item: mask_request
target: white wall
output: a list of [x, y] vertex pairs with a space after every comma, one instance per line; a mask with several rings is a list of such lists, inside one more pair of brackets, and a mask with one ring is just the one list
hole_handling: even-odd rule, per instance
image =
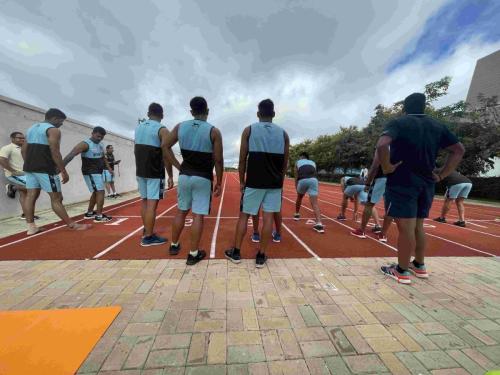
[[[20, 131], [24, 133], [33, 123], [43, 121], [45, 110], [0, 95], [0, 146], [10, 143], [10, 134], [14, 131]], [[125, 192], [137, 189], [135, 174], [134, 143], [131, 139], [112, 133], [108, 133], [103, 141], [104, 145], [113, 144], [115, 158], [122, 160], [119, 168], [120, 176], [116, 167], [115, 169], [116, 178], [115, 185], [118, 192]], [[76, 157], [67, 167], [70, 178], [69, 182], [63, 186], [64, 203], [74, 203], [88, 200], [89, 194], [81, 173], [81, 157]], [[61, 150], [63, 157], [78, 143], [90, 136], [92, 128], [100, 124], [88, 124], [68, 118], [61, 128], [62, 135]], [[0, 218], [17, 215], [21, 212], [18, 200], [8, 198], [4, 192], [0, 191]], [[50, 203], [47, 194], [43, 193], [37, 203], [37, 209], [50, 208]], [[0, 171], [0, 180], [2, 189], [7, 182], [4, 176]], [[65, 108], [60, 108], [63, 112]]]

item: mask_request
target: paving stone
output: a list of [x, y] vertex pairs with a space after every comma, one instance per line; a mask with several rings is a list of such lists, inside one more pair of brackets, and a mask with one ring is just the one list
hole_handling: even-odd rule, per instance
[[294, 329], [294, 332], [299, 342], [306, 341], [328, 340], [329, 338], [327, 332], [321, 327], [312, 327], [308, 328], [304, 328]]
[[467, 371], [461, 368], [452, 368], [450, 369], [434, 370], [430, 373], [433, 375], [471, 375]]
[[151, 310], [153, 311], [138, 311], [133, 317], [131, 322], [148, 323], [161, 322], [163, 319], [165, 315], [165, 311]]
[[286, 359], [293, 359], [302, 358], [302, 353], [294, 333], [290, 328], [285, 330], [278, 330], [278, 336]]
[[414, 326], [425, 335], [444, 334], [450, 333], [450, 332], [445, 326], [438, 322], [421, 322], [419, 323], [415, 323]]
[[457, 367], [459, 365], [448, 355], [442, 351], [424, 351], [422, 352], [417, 352], [413, 353], [416, 358], [428, 369], [431, 370], [449, 368]]
[[210, 320], [206, 321], [196, 321], [193, 330], [193, 332], [222, 332], [226, 331], [226, 321], [224, 320]]
[[488, 369], [493, 368], [494, 364], [493, 362], [486, 357], [476, 349], [472, 348], [462, 349], [461, 351], [474, 361], [474, 362], [478, 364], [482, 367], [486, 369]]
[[160, 335], [156, 336], [155, 341], [153, 345], [153, 350], [165, 349], [169, 349], [188, 348], [190, 344], [192, 333], [186, 333], [182, 334]]
[[269, 362], [268, 365], [270, 375], [281, 375], [285, 374], [296, 375], [309, 375], [309, 371], [306, 364], [304, 360], [288, 360], [284, 361], [277, 361]]
[[424, 375], [430, 375], [430, 372], [424, 367], [422, 363], [417, 360], [413, 354], [415, 353], [403, 352], [399, 352], [401, 353], [395, 353], [396, 356], [412, 374], [419, 375], [419, 374]]
[[392, 337], [373, 337], [365, 339], [370, 346], [374, 352], [378, 353], [403, 351], [405, 349], [397, 339], [391, 336]]
[[227, 361], [228, 364], [242, 363], [261, 362], [266, 360], [263, 348], [261, 345], [241, 345], [239, 346], [228, 346]]
[[355, 326], [363, 338], [384, 337], [390, 337], [391, 335], [390, 333], [383, 325], [379, 324], [373, 324], [369, 325], [359, 325]]
[[149, 353], [154, 341], [154, 336], [143, 336], [136, 339], [133, 349], [130, 352], [126, 361], [125, 360], [124, 369], [141, 369], [144, 365], [147, 359]]
[[477, 328], [482, 331], [493, 331], [497, 330], [500, 331], [500, 324], [488, 319], [479, 319], [477, 320], [468, 320], [468, 323], [473, 325]]
[[155, 336], [158, 331], [160, 327], [160, 321], [155, 323], [132, 323], [128, 324], [123, 333], [124, 336]]
[[459, 365], [465, 369], [470, 373], [474, 375], [482, 375], [485, 373], [486, 369], [482, 367], [468, 357], [464, 353], [459, 350], [450, 350], [446, 353], [456, 361]]
[[187, 364], [189, 365], [202, 364], [206, 364], [208, 342], [209, 338], [209, 333], [197, 333], [192, 336], [187, 360]]
[[360, 334], [358, 330], [353, 326], [347, 326], [342, 328], [342, 330], [345, 335], [358, 354], [372, 353], [373, 351], [372, 349], [362, 336]]
[[279, 329], [290, 328], [290, 324], [288, 319], [285, 317], [280, 317], [276, 318], [259, 318], [259, 326], [261, 330], [275, 329]]
[[478, 347], [477, 349], [484, 355], [494, 363], [497, 365], [500, 365], [500, 345], [495, 345], [497, 346], [488, 346]]
[[305, 358], [306, 364], [311, 375], [330, 375], [330, 370], [329, 370], [327, 365], [325, 362], [324, 358]]
[[267, 361], [280, 360], [284, 360], [285, 356], [281, 347], [277, 331], [273, 330], [263, 331], [261, 333], [262, 338], [262, 342], [264, 349]]
[[101, 370], [105, 371], [112, 370], [120, 370], [133, 347], [138, 337], [121, 337], [117, 342], [103, 364]]
[[299, 310], [305, 323], [307, 327], [315, 327], [320, 326], [322, 325], [311, 306], [307, 305], [301, 305], [300, 307], [299, 305]]
[[261, 345], [262, 341], [261, 340], [261, 333], [258, 331], [233, 331], [227, 333], [227, 337], [228, 345], [234, 346], [235, 345]]
[[[155, 375], [184, 375], [186, 370], [186, 368], [184, 367], [165, 367], [167, 368], [159, 369], [159, 371], [163, 371], [162, 373], [154, 374]], [[142, 374], [141, 372], [141, 375], [147, 375], [147, 371], [155, 371], [153, 370], [144, 370]], [[150, 374], [153, 375], [153, 374], [154, 373]]]
[[227, 375], [248, 375], [249, 373], [248, 365], [246, 364], [237, 364], [233, 365], [228, 365], [227, 368]]
[[256, 310], [252, 308], [243, 308], [242, 311], [243, 325], [245, 330], [259, 330], [259, 324], [257, 318]]
[[226, 375], [226, 366], [224, 365], [209, 365], [207, 366], [200, 366], [186, 367], [185, 375]]
[[188, 353], [187, 349], [172, 349], [170, 350], [164, 350], [152, 351], [149, 355], [145, 367], [148, 368], [154, 368], [170, 366], [184, 366], [186, 362], [186, 358]]
[[459, 338], [456, 335], [452, 334], [440, 334], [438, 335], [428, 335], [427, 337], [437, 344], [440, 349], [459, 349], [467, 347], [467, 345]]
[[268, 375], [269, 373], [267, 363], [250, 363], [246, 366], [248, 366], [248, 374], [251, 375]]
[[327, 328], [331, 339], [340, 355], [353, 355], [357, 354], [355, 349], [344, 334], [341, 328], [333, 328], [329, 329]]
[[348, 356], [343, 358], [351, 372], [355, 374], [374, 373], [387, 372], [388, 370], [376, 354], [366, 354], [366, 355]]
[[410, 374], [409, 370], [405, 367], [403, 363], [392, 353], [380, 353], [379, 356], [382, 361], [386, 367], [390, 370], [392, 374], [405, 375]]
[[305, 358], [314, 357], [321, 357], [332, 356], [337, 354], [337, 352], [331, 341], [327, 341], [323, 340], [324, 341], [310, 341], [300, 342], [299, 344], [301, 348]]

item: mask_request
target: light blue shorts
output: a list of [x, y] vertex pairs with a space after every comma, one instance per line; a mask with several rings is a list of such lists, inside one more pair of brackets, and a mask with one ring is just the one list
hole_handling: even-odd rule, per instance
[[157, 178], [150, 178], [136, 177], [137, 179], [139, 192], [142, 199], [155, 200], [163, 199], [164, 192], [165, 188], [165, 179]]
[[107, 170], [103, 170], [103, 172], [102, 174], [104, 182], [107, 183], [114, 182], [114, 175], [113, 175]]
[[344, 194], [349, 197], [352, 198], [356, 195], [358, 195], [358, 200], [361, 202], [366, 202], [367, 200], [367, 194], [364, 190], [365, 186], [363, 185], [350, 185], [352, 186], [347, 186], [344, 190]]
[[178, 202], [178, 208], [183, 211], [191, 210], [195, 214], [202, 215], [206, 215], [210, 214], [212, 193], [212, 183], [209, 179], [197, 176], [179, 175], [177, 192]]
[[377, 204], [383, 197], [384, 196], [387, 179], [386, 177], [382, 177], [375, 179], [372, 183], [367, 194], [363, 196], [364, 200], [361, 201], [364, 203], [368, 203]]
[[280, 212], [282, 203], [282, 189], [259, 189], [246, 187], [244, 192], [240, 206], [240, 210], [244, 213], [252, 215], [256, 215], [259, 211], [261, 204], [264, 212]]
[[60, 179], [58, 175], [51, 175], [44, 173], [39, 173], [25, 172], [26, 180], [26, 189], [41, 189], [44, 191], [49, 193], [54, 192], [61, 192], [61, 183]]
[[449, 187], [447, 190], [445, 195], [447, 199], [467, 198], [472, 188], [472, 183], [459, 183], [461, 184], [456, 184]]
[[18, 185], [26, 187], [26, 176], [24, 175], [20, 175], [22, 176], [12, 176], [6, 177], [8, 181], [15, 185]]
[[318, 194], [319, 187], [318, 186], [318, 182], [317, 178], [306, 178], [298, 181], [297, 186], [297, 193], [303, 195], [307, 193], [311, 196], [317, 196]]
[[104, 183], [102, 174], [91, 174], [89, 175], [83, 175], [85, 181], [88, 188], [91, 193], [100, 191], [104, 191]]

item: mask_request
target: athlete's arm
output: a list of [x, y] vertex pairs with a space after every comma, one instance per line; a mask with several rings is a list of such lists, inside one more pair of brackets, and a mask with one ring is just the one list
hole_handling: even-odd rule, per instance
[[285, 131], [284, 133], [284, 141], [285, 145], [284, 154], [283, 175], [283, 181], [284, 181], [288, 167], [289, 149], [289, 137], [287, 133]]
[[48, 142], [51, 153], [52, 158], [56, 166], [57, 170], [61, 173], [62, 179], [62, 183], [64, 184], [69, 181], [69, 175], [67, 174], [60, 150], [61, 131], [57, 128], [49, 128], [47, 131]]
[[464, 146], [460, 142], [452, 145], [445, 148], [448, 153], [444, 166], [440, 170], [439, 174], [434, 174], [437, 183], [438, 182], [447, 177], [456, 169], [462, 159], [465, 152]]
[[63, 160], [64, 166], [65, 166], [71, 162], [75, 156], [87, 151], [89, 147], [87, 143], [83, 142], [79, 142]]
[[214, 189], [214, 194], [217, 198], [221, 193], [221, 187], [224, 168], [223, 169], [224, 164], [223, 155], [223, 145], [222, 136], [218, 128], [213, 128], [211, 132], [211, 137], [213, 144], [213, 155], [215, 166], [216, 176], [217, 180]]
[[378, 167], [379, 169], [380, 164], [377, 151], [375, 151], [373, 160], [368, 173], [366, 177], [365, 184], [366, 185], [371, 185], [377, 173]]
[[240, 148], [239, 165], [239, 169], [240, 189], [243, 191], [245, 183], [245, 178], [247, 163], [247, 159], [249, 147], [248, 143], [249, 141], [250, 129], [250, 125], [244, 129], [241, 138]]
[[169, 160], [170, 164], [180, 170], [180, 164], [176, 158], [171, 148], [178, 142], [178, 128], [180, 124], [177, 124], [172, 131], [169, 132], [166, 128], [166, 136], [164, 137], [160, 135], [162, 138], [162, 145], [161, 145], [164, 158], [166, 156]]
[[377, 152], [382, 169], [384, 174], [388, 174], [393, 173], [396, 169], [402, 162], [402, 160], [395, 164], [391, 164], [390, 159], [390, 145], [392, 142], [392, 138], [387, 135], [382, 135], [379, 139], [377, 145]]
[[10, 172], [14, 175], [16, 175], [20, 174], [19, 172], [15, 170], [11, 167], [9, 159], [10, 157], [10, 153], [7, 153], [7, 148], [1, 148], [0, 151], [0, 166], [1, 166], [6, 170]]
[[298, 180], [298, 168], [296, 163], [294, 170], [294, 174], [295, 186], [297, 186]]
[[159, 136], [161, 141], [161, 146], [163, 159], [168, 176], [167, 184], [169, 189], [173, 188], [173, 172], [172, 165], [179, 165], [179, 163], [176, 159], [171, 148], [173, 144], [169, 146], [169, 139], [171, 134], [167, 128], [161, 128], [159, 132]]

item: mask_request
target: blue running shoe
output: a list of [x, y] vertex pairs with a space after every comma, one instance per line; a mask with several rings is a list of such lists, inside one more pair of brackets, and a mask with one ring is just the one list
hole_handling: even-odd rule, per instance
[[273, 242], [278, 243], [282, 242], [281, 241], [281, 235], [275, 231], [273, 231], [272, 236], [272, 238]]
[[166, 243], [167, 241], [167, 239], [156, 235], [157, 234], [152, 234], [154, 235], [143, 237], [141, 240], [141, 241], [140, 245], [144, 247], [150, 246], [161, 245]]
[[255, 243], [259, 243], [260, 241], [260, 234], [258, 233], [253, 233], [251, 237], [251, 241]]

